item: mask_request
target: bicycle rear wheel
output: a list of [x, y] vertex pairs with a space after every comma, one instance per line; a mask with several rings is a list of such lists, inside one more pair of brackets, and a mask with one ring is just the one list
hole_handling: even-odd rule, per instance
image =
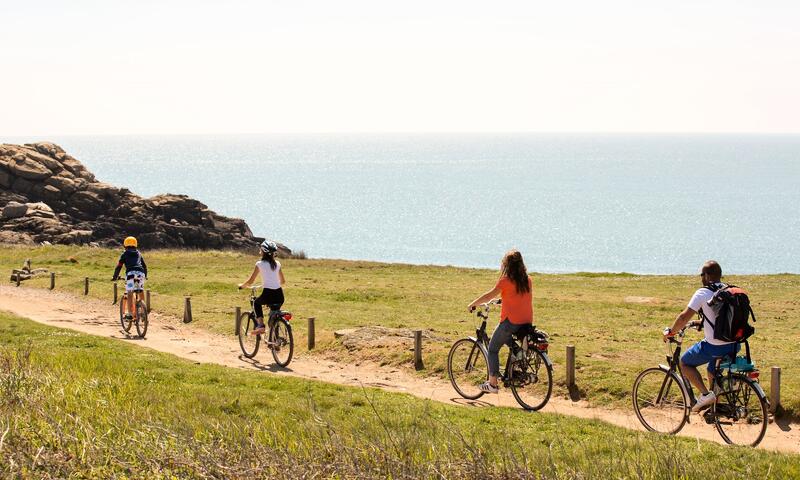
[[717, 430], [725, 441], [730, 444], [756, 447], [764, 437], [767, 428], [768, 420], [767, 403], [765, 397], [760, 394], [760, 387], [756, 386], [755, 382], [747, 378], [735, 378], [736, 383], [731, 391], [720, 393], [715, 403], [712, 407], [712, 412]]
[[464, 398], [472, 400], [480, 398], [484, 393], [478, 388], [480, 384], [488, 380], [488, 363], [485, 355], [478, 343], [468, 337], [456, 341], [449, 352], [447, 365], [448, 375], [452, 385], [458, 394]]
[[663, 370], [657, 367], [644, 370], [639, 374], [634, 383], [632, 394], [633, 408], [639, 420], [647, 430], [667, 434], [674, 434], [681, 430], [688, 420], [689, 407], [688, 402], [688, 396], [681, 380], [675, 372]]
[[276, 363], [281, 367], [286, 367], [291, 361], [293, 354], [293, 337], [290, 324], [284, 318], [277, 318], [274, 322], [269, 332], [269, 346], [272, 352], [273, 357]]
[[138, 300], [135, 305], [136, 311], [136, 327], [137, 333], [140, 338], [144, 338], [146, 334], [148, 326], [148, 316], [147, 309], [145, 304], [142, 300]]
[[534, 348], [529, 348], [525, 357], [512, 363], [511, 367], [510, 386], [513, 394], [518, 403], [525, 409], [535, 411], [541, 409], [548, 401], [552, 392], [552, 368], [545, 358], [545, 354]]
[[127, 298], [125, 294], [121, 298], [119, 302], [119, 317], [121, 325], [123, 329], [126, 333], [129, 333], [131, 329], [133, 323], [133, 319], [125, 319], [124, 312], [125, 306], [127, 302]]
[[239, 321], [238, 334], [239, 343], [243, 354], [246, 358], [253, 358], [257, 353], [260, 345], [261, 335], [251, 335], [251, 333], [256, 327], [254, 312], [245, 312], [240, 315]]

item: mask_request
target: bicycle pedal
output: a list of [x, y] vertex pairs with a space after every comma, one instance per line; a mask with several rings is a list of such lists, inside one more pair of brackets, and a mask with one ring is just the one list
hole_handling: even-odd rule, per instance
[[712, 410], [707, 410], [702, 413], [702, 416], [706, 424], [714, 424], [715, 422], [715, 415], [710, 411]]

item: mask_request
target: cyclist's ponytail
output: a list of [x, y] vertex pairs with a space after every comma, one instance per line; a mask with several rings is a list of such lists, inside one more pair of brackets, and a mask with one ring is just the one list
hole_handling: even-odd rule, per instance
[[263, 252], [262, 255], [261, 259], [262, 261], [266, 261], [270, 266], [272, 270], [275, 270], [277, 264], [273, 253], [267, 252]]
[[530, 286], [527, 272], [521, 253], [515, 249], [511, 249], [504, 257], [501, 264], [501, 275], [509, 278], [515, 285], [517, 293], [526, 293], [530, 292]]

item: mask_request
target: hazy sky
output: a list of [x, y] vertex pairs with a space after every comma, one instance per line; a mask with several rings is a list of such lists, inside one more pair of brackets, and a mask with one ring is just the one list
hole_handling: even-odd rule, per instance
[[315, 1], [181, 1], [79, 1], [0, 0], [0, 135], [385, 131], [555, 131], [800, 132], [800, 2], [794, 1], [546, 1]]

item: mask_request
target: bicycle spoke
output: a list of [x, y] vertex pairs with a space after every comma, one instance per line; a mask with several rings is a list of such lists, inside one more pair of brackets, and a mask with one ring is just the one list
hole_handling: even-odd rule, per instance
[[726, 442], [733, 444], [754, 446], [761, 442], [766, 430], [768, 421], [766, 403], [756, 392], [754, 382], [742, 378], [737, 380], [731, 391], [720, 394], [712, 410], [716, 426], [720, 434]]
[[688, 412], [684, 391], [680, 382], [673, 373], [669, 373], [657, 368], [652, 368], [641, 373], [634, 383], [633, 394], [633, 406], [638, 418], [647, 429], [656, 432], [673, 434], [680, 430], [687, 420]]
[[544, 360], [544, 354], [535, 349], [531, 348], [523, 359], [512, 363], [509, 382], [514, 397], [522, 407], [528, 410], [537, 410], [543, 407], [548, 401], [552, 391], [552, 370]]
[[463, 397], [469, 399], [478, 399], [483, 393], [477, 387], [488, 379], [488, 365], [481, 349], [476, 343], [469, 339], [461, 339], [454, 344], [448, 356], [448, 373], [452, 384], [455, 390]]

